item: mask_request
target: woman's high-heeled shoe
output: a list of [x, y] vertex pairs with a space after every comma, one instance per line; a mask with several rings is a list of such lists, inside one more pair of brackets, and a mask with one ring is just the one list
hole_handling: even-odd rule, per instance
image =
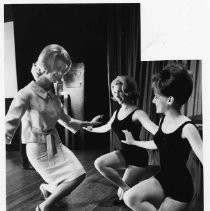
[[125, 205], [124, 201], [122, 200], [116, 199], [118, 200], [113, 201], [113, 204], [116, 206], [120, 206]]
[[45, 200], [49, 197], [50, 194], [45, 188], [46, 183], [45, 185], [44, 183], [40, 185], [40, 190], [42, 194], [42, 196], [43, 196]]
[[35, 211], [41, 211], [40, 207], [38, 206], [40, 205], [37, 205]]

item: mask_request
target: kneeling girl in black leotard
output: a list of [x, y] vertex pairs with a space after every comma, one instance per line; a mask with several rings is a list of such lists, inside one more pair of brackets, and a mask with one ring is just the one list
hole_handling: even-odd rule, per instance
[[154, 141], [136, 142], [129, 131], [125, 131], [126, 141], [122, 142], [132, 145], [136, 145], [143, 148], [159, 149], [160, 157], [161, 171], [153, 177], [143, 181], [138, 184], [124, 193], [124, 202], [133, 210], [156, 211], [157, 209], [161, 211], [177, 211], [186, 210], [189, 202], [192, 200], [193, 192], [193, 184], [191, 176], [186, 165], [191, 148], [202, 163], [202, 140], [196, 127], [191, 120], [180, 112], [181, 106], [186, 103], [191, 94], [193, 87], [192, 76], [184, 66], [176, 63], [173, 63], [166, 66], [160, 73], [155, 75], [153, 79], [154, 97], [153, 102], [156, 106], [156, 113], [163, 113], [164, 115], [160, 122], [159, 128], [154, 137]]
[[[115, 111], [112, 116], [108, 123], [100, 127], [93, 128], [89, 131], [97, 133], [104, 133], [109, 131], [112, 129], [116, 134], [120, 140], [124, 140], [125, 136], [122, 130], [128, 129], [136, 139], [139, 139], [141, 129], [141, 125], [147, 129], [154, 135], [157, 131], [159, 127], [148, 118], [147, 114], [136, 106], [136, 101], [139, 96], [137, 89], [137, 85], [134, 79], [128, 76], [119, 76], [113, 80], [111, 84], [111, 89], [113, 97], [112, 99], [116, 101], [121, 107]], [[148, 166], [148, 154], [146, 149], [140, 148], [136, 146], [131, 146], [121, 143], [121, 149], [103, 155], [96, 159], [95, 164], [96, 169], [105, 177], [115, 184], [119, 187], [118, 194], [119, 200], [122, 200], [123, 195], [124, 191], [125, 191], [135, 184], [139, 182], [141, 177], [149, 172], [152, 173], [150, 170], [145, 168]], [[118, 170], [125, 170], [123, 178], [119, 175]]]

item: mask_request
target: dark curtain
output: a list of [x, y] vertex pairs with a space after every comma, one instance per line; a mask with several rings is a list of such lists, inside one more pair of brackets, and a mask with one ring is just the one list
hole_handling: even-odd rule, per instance
[[117, 5], [112, 7], [109, 17], [108, 32], [108, 64], [110, 72], [110, 77], [113, 78], [120, 74], [125, 75], [123, 74], [128, 74], [134, 77], [136, 72], [137, 67], [137, 63], [140, 59], [140, 4], [123, 4], [121, 5]]
[[192, 72], [193, 76], [193, 91], [191, 96], [187, 103], [183, 108], [183, 113], [188, 116], [191, 117], [202, 116], [202, 70], [202, 64], [200, 60], [193, 60], [191, 61], [184, 61], [187, 65], [190, 71]]
[[[32, 63], [36, 61], [39, 54], [44, 46], [54, 43], [64, 46], [69, 53], [74, 64], [75, 63], [84, 63], [85, 65], [84, 101], [82, 106], [84, 107], [84, 120], [91, 120], [95, 115], [102, 114], [108, 116], [109, 111], [107, 84], [107, 65], [106, 61], [107, 49], [107, 7], [111, 7], [111, 5], [101, 4], [15, 4], [11, 6], [13, 14], [15, 42], [17, 76], [18, 90], [22, 88], [30, 82], [33, 78], [30, 71]], [[79, 133], [74, 134], [75, 140], [81, 140], [75, 142], [75, 149], [101, 149], [108, 148], [109, 138], [109, 134], [95, 134], [84, 131], [84, 141], [80, 138]], [[65, 135], [62, 129], [58, 128], [58, 130], [62, 140], [65, 140]], [[71, 100], [71, 95], [68, 99]], [[97, 88], [97, 95], [96, 92], [96, 86]]]
[[[118, 75], [129, 75], [135, 78], [138, 68], [138, 64], [140, 60], [140, 4], [116, 4], [111, 6], [108, 17], [107, 36], [107, 60], [108, 76], [109, 98], [110, 99], [110, 84], [113, 79]], [[110, 149], [112, 150], [119, 147], [120, 143], [116, 139], [115, 135], [111, 131], [110, 140], [111, 140]], [[117, 108], [115, 103], [110, 100], [109, 107], [110, 117], [116, 108]]]

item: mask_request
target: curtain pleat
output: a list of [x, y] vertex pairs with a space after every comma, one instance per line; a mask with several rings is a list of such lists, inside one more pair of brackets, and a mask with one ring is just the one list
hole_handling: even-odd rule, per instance
[[195, 116], [197, 116], [202, 114], [202, 75], [201, 68], [202, 68], [200, 60], [194, 60], [192, 61], [188, 61], [187, 65], [193, 76], [193, 91], [191, 96], [188, 101], [186, 105], [184, 105], [183, 110], [184, 114], [190, 117]]

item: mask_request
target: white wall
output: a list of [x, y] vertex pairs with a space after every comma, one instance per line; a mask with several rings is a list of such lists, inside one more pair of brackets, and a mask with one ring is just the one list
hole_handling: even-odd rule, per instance
[[202, 59], [205, 42], [205, 34], [203, 29], [207, 27], [205, 23], [204, 14], [204, 6], [201, 1], [195, 0], [178, 0], [174, 1], [168, 0], [142, 0], [141, 9], [141, 61], [156, 60], [163, 60], [172, 59], [179, 60]]
[[4, 82], [5, 98], [13, 98], [17, 92], [17, 83], [16, 64], [15, 53], [14, 34], [14, 29], [13, 22], [8, 22], [4, 23]]

